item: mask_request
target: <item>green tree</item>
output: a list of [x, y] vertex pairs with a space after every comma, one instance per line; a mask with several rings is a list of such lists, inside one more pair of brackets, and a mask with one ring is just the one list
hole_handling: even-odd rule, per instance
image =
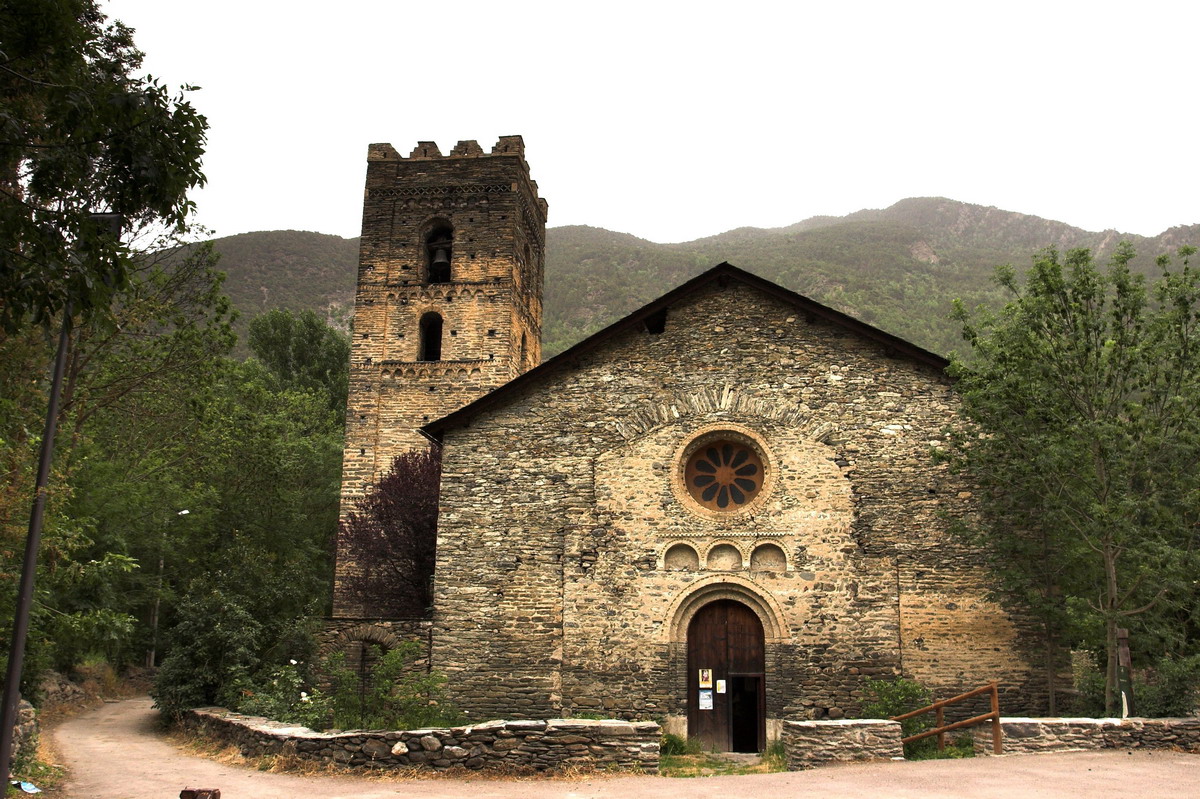
[[154, 79], [133, 76], [143, 60], [126, 25], [107, 21], [93, 0], [10, 0], [0, 6], [0, 92], [5, 100], [0, 112], [0, 322], [11, 333], [30, 319], [47, 325], [70, 302], [75, 313], [105, 315], [114, 296], [126, 283], [131, 251], [90, 219], [93, 212], [121, 213], [132, 228], [139, 229], [158, 224], [181, 228], [193, 206], [186, 192], [205, 183], [200, 167], [208, 123], [181, 94], [173, 95]]
[[1106, 706], [1112, 711], [1117, 673], [1116, 628], [1130, 625], [1146, 657], [1194, 650], [1193, 629], [1179, 623], [1180, 614], [1194, 618], [1197, 529], [1200, 524], [1200, 476], [1194, 466], [1200, 451], [1200, 276], [1189, 264], [1192, 248], [1180, 250], [1181, 268], [1160, 257], [1161, 277], [1150, 287], [1128, 268], [1134, 251], [1127, 244], [1118, 248], [1107, 271], [1097, 269], [1088, 250], [1042, 251], [1021, 284], [1011, 268], [998, 270], [998, 280], [1014, 297], [1001, 312], [955, 310], [972, 352], [952, 365], [966, 423], [949, 456], [980, 485], [982, 518], [967, 531], [988, 547], [1008, 598], [1037, 615], [1045, 636], [1048, 676], [1057, 671], [1053, 653], [1065, 646], [1093, 647], [1107, 652]]
[[281, 388], [317, 391], [328, 397], [330, 405], [338, 414], [340, 421], [344, 422], [348, 383], [349, 339], [342, 333], [332, 328], [311, 309], [295, 313], [285, 309], [275, 309], [254, 318], [249, 324], [249, 348], [277, 380]]
[[424, 615], [432, 603], [432, 582], [435, 564], [441, 465], [441, 450], [434, 448], [410, 451], [394, 457], [389, 471], [358, 501], [339, 528], [340, 550], [356, 569], [344, 580], [346, 593], [371, 614], [396, 617], [418, 617]]
[[[225, 360], [209, 385], [191, 402], [198, 428], [190, 443], [184, 490], [189, 510], [185, 534], [171, 539], [165, 560], [162, 616], [168, 647], [154, 693], [160, 707], [171, 712], [199, 703], [232, 702], [239, 687], [289, 657], [305, 657], [311, 642], [306, 621], [327, 611], [331, 576], [331, 542], [337, 526], [342, 431], [323, 394], [277, 387], [276, 378], [254, 359], [241, 364]], [[197, 645], [210, 651], [197, 656]]]

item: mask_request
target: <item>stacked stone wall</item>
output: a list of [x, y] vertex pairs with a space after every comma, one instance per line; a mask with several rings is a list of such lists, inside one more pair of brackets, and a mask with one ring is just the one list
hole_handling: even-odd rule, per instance
[[472, 726], [401, 731], [356, 731], [324, 733], [234, 713], [221, 708], [204, 708], [186, 712], [182, 724], [204, 736], [236, 746], [245, 757], [286, 755], [305, 761], [375, 769], [413, 769], [443, 771], [448, 769], [557, 770], [569, 767], [630, 770], [654, 773], [658, 770], [660, 729], [654, 722], [631, 723], [612, 720], [564, 720], [492, 721]]
[[[1173, 749], [1200, 753], [1200, 718], [1157, 718], [1103, 719], [1081, 718], [1044, 719], [1040, 718], [1002, 718], [1003, 754], [1013, 754], [1102, 749]], [[990, 727], [970, 728], [977, 754], [992, 754]]]
[[422, 656], [418, 664], [427, 666], [432, 626], [428, 619], [400, 619], [346, 618], [326, 618], [317, 637], [318, 648], [324, 655], [340, 651], [349, 653], [352, 648], [363, 645], [376, 645], [386, 650], [391, 650], [406, 642], [416, 642], [421, 646]]
[[[512, 713], [504, 703], [520, 698], [530, 714], [566, 709], [602, 710], [628, 719], [684, 713], [687, 621], [705, 598], [735, 598], [751, 606], [763, 621], [767, 656], [766, 699], [770, 718], [834, 718], [859, 712], [866, 677], [918, 676], [943, 697], [998, 679], [1022, 696], [1035, 679], [1018, 645], [1018, 625], [1003, 609], [985, 599], [991, 585], [978, 555], [949, 537], [946, 518], [970, 508], [969, 491], [929, 456], [955, 418], [952, 388], [934, 367], [887, 351], [883, 346], [737, 281], [712, 282], [669, 307], [662, 332], [630, 328], [584, 352], [445, 434], [434, 622], [434, 668], [459, 675], [457, 702], [490, 715]], [[774, 481], [749, 512], [725, 515], [696, 512], [680, 492], [680, 451], [695, 436], [729, 428], [760, 442]], [[765, 543], [783, 548], [786, 563], [756, 569], [755, 551]], [[696, 558], [668, 562], [665, 552], [678, 543], [693, 548]]]
[[804, 770], [835, 762], [889, 759], [904, 759], [901, 728], [898, 722], [882, 720], [826, 720], [822, 721], [788, 721], [783, 723], [781, 739], [785, 749], [787, 769], [793, 771]]
[[40, 735], [40, 724], [37, 711], [29, 701], [20, 698], [17, 705], [16, 722], [13, 727], [12, 748], [14, 764], [20, 768], [36, 759]]

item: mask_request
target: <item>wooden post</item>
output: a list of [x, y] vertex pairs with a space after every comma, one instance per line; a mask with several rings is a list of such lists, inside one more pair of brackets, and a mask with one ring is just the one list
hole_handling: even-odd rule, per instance
[[[936, 710], [936, 727], [940, 729], [944, 726], [944, 709], [940, 704]], [[937, 736], [938, 751], [944, 751], [945, 745], [945, 732], [939, 732]]]
[[1126, 718], [1137, 715], [1134, 705], [1132, 678], [1132, 666], [1129, 645], [1129, 630], [1125, 628], [1116, 629], [1118, 648], [1118, 685], [1121, 697], [1121, 717]]
[[998, 695], [998, 683], [992, 682], [990, 691], [991, 701], [993, 744], [993, 752], [997, 755], [1002, 754], [1002, 729], [1000, 719], [1000, 715]]

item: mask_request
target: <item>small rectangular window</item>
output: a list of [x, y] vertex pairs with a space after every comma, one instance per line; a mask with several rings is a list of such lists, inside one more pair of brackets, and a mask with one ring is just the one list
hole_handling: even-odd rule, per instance
[[644, 319], [643, 323], [647, 332], [652, 335], [657, 335], [664, 332], [668, 309], [664, 308], [651, 314]]

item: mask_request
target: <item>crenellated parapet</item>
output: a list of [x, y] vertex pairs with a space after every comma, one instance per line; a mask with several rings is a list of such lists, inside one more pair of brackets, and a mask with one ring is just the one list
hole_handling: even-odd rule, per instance
[[[368, 160], [425, 160], [449, 158], [468, 158], [485, 157], [489, 156], [475, 140], [460, 140], [452, 149], [448, 156], [443, 154], [435, 141], [419, 141], [406, 159], [389, 143], [373, 143], [368, 146]], [[524, 142], [520, 135], [501, 136], [491, 150], [490, 155], [495, 156], [499, 155], [524, 157]]]

